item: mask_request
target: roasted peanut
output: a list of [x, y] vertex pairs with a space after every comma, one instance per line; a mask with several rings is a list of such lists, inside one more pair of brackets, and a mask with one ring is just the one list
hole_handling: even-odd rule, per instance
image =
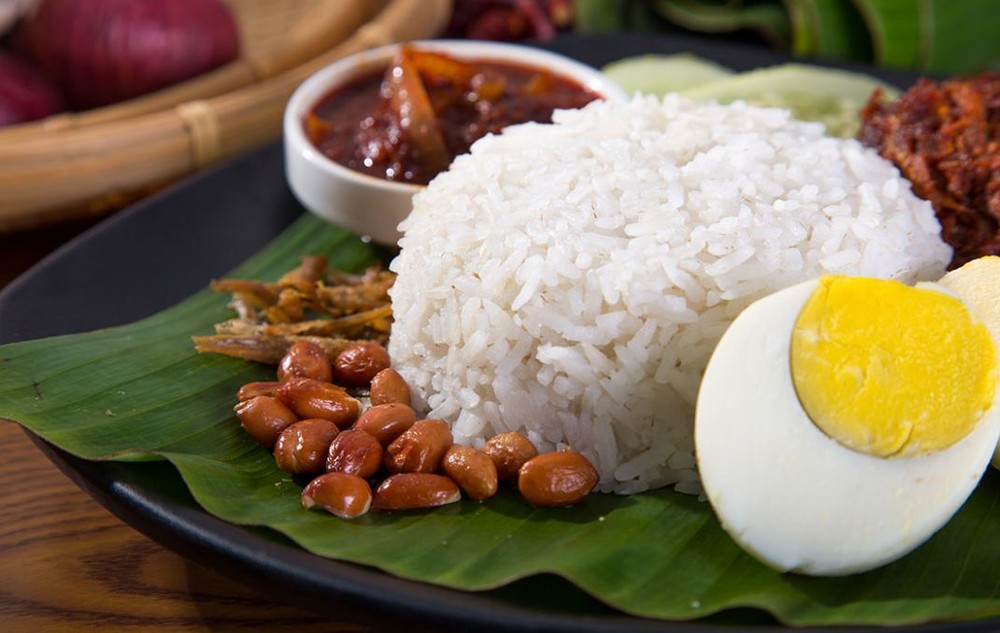
[[332, 382], [332, 367], [324, 349], [317, 344], [309, 341], [296, 341], [290, 347], [279, 363], [277, 370], [277, 377], [280, 382], [292, 377], [299, 377], [310, 378], [325, 382]]
[[442, 461], [442, 469], [445, 474], [455, 481], [468, 497], [475, 501], [481, 501], [493, 496], [498, 490], [498, 478], [496, 469], [492, 460], [483, 453], [471, 447], [454, 444], [448, 449]]
[[417, 421], [388, 446], [385, 452], [385, 463], [388, 470], [393, 473], [410, 472], [431, 473], [438, 469], [444, 455], [453, 442], [452, 434], [448, 425], [443, 420], [428, 419]]
[[404, 378], [394, 369], [387, 368], [380, 371], [371, 379], [370, 388], [370, 396], [371, 404], [375, 406], [390, 403], [401, 403], [409, 405], [411, 397], [410, 389]]
[[381, 467], [383, 455], [383, 448], [376, 438], [361, 430], [348, 429], [340, 433], [330, 444], [326, 464], [326, 471], [349, 473], [364, 478], [372, 477]]
[[388, 353], [384, 347], [376, 343], [370, 342], [360, 342], [349, 346], [339, 353], [336, 357], [333, 364], [333, 371], [334, 381], [341, 385], [357, 387], [367, 387], [378, 372], [390, 366], [390, 359]]
[[371, 489], [367, 481], [359, 476], [338, 472], [330, 472], [319, 476], [311, 481], [303, 490], [301, 498], [303, 507], [307, 509], [318, 507], [341, 518], [348, 519], [356, 518], [366, 513], [371, 506], [373, 497]]
[[319, 473], [323, 471], [330, 444], [339, 433], [335, 424], [325, 419], [314, 418], [296, 422], [281, 432], [274, 447], [274, 456], [276, 464], [283, 471], [298, 475]]
[[400, 403], [389, 403], [371, 407], [359, 417], [353, 428], [369, 433], [376, 438], [383, 447], [387, 446], [413, 425], [417, 417], [415, 412], [410, 406]]
[[253, 382], [245, 384], [239, 390], [237, 396], [237, 400], [242, 401], [249, 400], [258, 396], [265, 396], [276, 397], [279, 383], [275, 381], [264, 381], [262, 382]]
[[372, 509], [376, 511], [397, 511], [436, 507], [455, 502], [461, 498], [461, 493], [456, 483], [447, 477], [440, 475], [425, 473], [402, 473], [389, 476], [379, 485], [374, 494]]
[[257, 396], [238, 403], [234, 408], [236, 415], [246, 432], [262, 445], [268, 448], [272, 448], [283, 430], [298, 420], [297, 415], [282, 402], [275, 397], [265, 396]]
[[481, 450], [494, 461], [500, 481], [517, 481], [520, 469], [526, 462], [537, 455], [537, 449], [527, 437], [520, 433], [514, 432], [508, 432], [499, 434], [489, 439]]
[[532, 505], [547, 507], [562, 507], [574, 505], [583, 499], [591, 492], [598, 482], [598, 473], [586, 457], [576, 452], [565, 450], [539, 455], [527, 461], [520, 469], [518, 480], [518, 487], [521, 494]]
[[308, 378], [292, 377], [282, 382], [278, 389], [278, 398], [301, 418], [320, 418], [329, 420], [342, 429], [350, 426], [357, 418], [360, 411], [360, 402], [351, 396], [342, 388], [332, 384]]

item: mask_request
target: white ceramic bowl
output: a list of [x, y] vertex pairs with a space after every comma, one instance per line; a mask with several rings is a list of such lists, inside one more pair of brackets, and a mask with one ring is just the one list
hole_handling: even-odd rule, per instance
[[[383, 244], [395, 245], [399, 237], [397, 226], [411, 211], [411, 198], [422, 186], [384, 180], [349, 169], [324, 156], [305, 136], [302, 120], [318, 101], [348, 81], [387, 66], [399, 45], [389, 45], [349, 56], [318, 71], [299, 86], [288, 101], [283, 120], [286, 176], [292, 192], [308, 210], [339, 226]], [[520, 45], [481, 41], [437, 40], [410, 43], [420, 48], [440, 51], [460, 59], [489, 59], [542, 68], [573, 80], [608, 99], [627, 98], [626, 94], [596, 69], [556, 53]]]

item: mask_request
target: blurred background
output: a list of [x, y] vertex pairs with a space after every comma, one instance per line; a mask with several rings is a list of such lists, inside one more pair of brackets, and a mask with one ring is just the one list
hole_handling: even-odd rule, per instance
[[999, 2], [980, 0], [170, 0], [0, 0], [0, 287], [10, 281], [45, 254], [117, 210], [208, 167], [279, 138], [281, 111], [292, 90], [313, 71], [347, 54], [383, 43], [437, 37], [532, 42], [610, 33], [696, 36], [769, 49], [800, 59], [856, 63], [909, 70], [936, 78], [1000, 69]]
[[1000, 65], [1000, 38], [995, 37], [995, 25], [1000, 17], [1000, 3], [980, 0], [456, 0], [448, 32], [451, 36], [500, 39], [549, 38], [560, 32], [585, 33], [606, 32], [684, 33], [738, 40], [771, 48], [796, 56], [871, 63], [880, 66], [926, 71], [937, 74], [971, 73]]

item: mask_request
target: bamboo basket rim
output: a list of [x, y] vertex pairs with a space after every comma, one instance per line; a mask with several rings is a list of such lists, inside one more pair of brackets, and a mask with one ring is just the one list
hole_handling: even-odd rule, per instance
[[[158, 95], [146, 102], [122, 104], [117, 111], [69, 119], [62, 117], [0, 129], [0, 234], [40, 227], [69, 220], [104, 215], [130, 201], [203, 168], [280, 137], [282, 109], [293, 90], [313, 72], [349, 54], [386, 44], [433, 37], [441, 32], [451, 12], [452, 0], [371, 0], [366, 7], [375, 11], [345, 12], [354, 23], [323, 51], [282, 69], [275, 65], [271, 74], [213, 94], [190, 95], [180, 91], [168, 98]], [[339, 5], [356, 4], [334, 0]]]
[[[238, 56], [230, 62], [198, 76], [154, 92], [118, 103], [82, 111], [59, 113], [38, 121], [0, 128], [0, 141], [9, 140], [23, 134], [57, 131], [97, 123], [128, 118], [178, 105], [188, 101], [212, 97], [268, 78], [285, 71], [323, 52], [324, 45], [344, 39], [345, 34], [339, 32], [354, 27], [373, 17], [388, 0], [366, 0], [346, 2], [342, 0], [222, 0], [231, 8], [238, 25], [242, 25], [240, 32], [241, 47]], [[260, 45], [255, 40], [255, 28], [246, 26], [253, 21], [248, 16], [251, 7], [264, 4], [313, 5], [309, 15], [322, 14], [312, 24], [311, 32], [287, 38], [289, 43], [277, 47]]]

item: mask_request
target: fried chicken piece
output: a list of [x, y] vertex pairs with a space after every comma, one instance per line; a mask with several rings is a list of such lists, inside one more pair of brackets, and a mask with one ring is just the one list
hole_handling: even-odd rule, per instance
[[1000, 254], [1000, 74], [988, 72], [976, 76], [936, 82], [923, 78], [894, 102], [886, 102], [879, 93], [874, 94], [864, 110], [860, 140], [894, 163], [912, 184], [914, 193], [932, 203], [942, 228], [942, 237], [954, 250], [952, 269], [980, 256]]

